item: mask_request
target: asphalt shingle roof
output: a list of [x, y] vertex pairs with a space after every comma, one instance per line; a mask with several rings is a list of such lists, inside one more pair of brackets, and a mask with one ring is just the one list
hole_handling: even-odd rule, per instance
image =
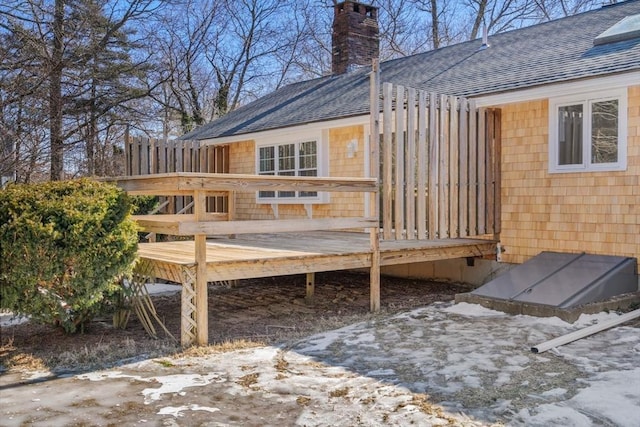
[[[640, 13], [640, 0], [627, 1], [577, 15], [488, 37], [490, 48], [481, 49], [482, 40], [474, 40], [403, 58], [384, 62], [380, 65], [381, 81], [394, 83], [449, 95], [476, 96], [534, 87], [546, 84], [606, 75], [640, 69], [640, 38], [594, 46], [594, 38], [625, 17]], [[368, 114], [369, 94], [369, 69], [366, 67], [347, 74], [325, 77], [288, 85], [201, 127], [185, 135], [183, 139], [206, 139], [243, 134], [358, 115]]]

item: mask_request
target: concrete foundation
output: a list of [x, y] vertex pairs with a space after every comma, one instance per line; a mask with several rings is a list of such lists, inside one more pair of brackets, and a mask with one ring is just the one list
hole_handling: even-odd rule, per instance
[[553, 306], [540, 304], [517, 302], [491, 298], [470, 293], [457, 294], [455, 298], [455, 303], [464, 302], [482, 305], [487, 308], [515, 315], [519, 314], [543, 317], [557, 317], [567, 322], [572, 323], [576, 321], [582, 314], [592, 314], [604, 311], [626, 311], [640, 307], [640, 292], [634, 292], [620, 295], [607, 300], [564, 309]]
[[514, 267], [514, 264], [500, 263], [496, 261], [474, 258], [470, 260], [464, 259], [456, 259], [399, 265], [387, 266], [381, 268], [381, 273], [388, 276], [421, 279], [433, 279], [454, 282], [466, 283], [476, 287], [483, 285], [490, 280]]

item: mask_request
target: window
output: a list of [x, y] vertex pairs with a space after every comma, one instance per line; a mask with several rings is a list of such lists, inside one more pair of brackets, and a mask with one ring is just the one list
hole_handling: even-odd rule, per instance
[[[319, 143], [315, 140], [309, 140], [300, 142], [272, 145], [258, 146], [258, 174], [263, 175], [296, 176], [317, 176], [321, 175], [319, 168]], [[324, 202], [322, 195], [316, 192], [294, 191], [259, 191], [257, 201], [271, 203], [297, 203]]]
[[626, 169], [626, 91], [614, 91], [550, 100], [550, 139], [549, 172], [609, 171]]

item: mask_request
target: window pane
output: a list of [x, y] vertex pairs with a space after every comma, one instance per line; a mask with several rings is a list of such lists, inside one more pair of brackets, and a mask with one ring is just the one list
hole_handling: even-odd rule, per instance
[[280, 145], [278, 148], [278, 169], [281, 175], [285, 174], [280, 172], [291, 171], [295, 171], [295, 144], [288, 144], [286, 145]]
[[583, 160], [582, 150], [583, 106], [582, 104], [560, 107], [558, 108], [558, 165], [565, 165], [582, 164]]
[[[292, 144], [285, 144], [259, 148], [259, 174], [264, 175], [295, 176], [317, 176], [318, 172], [318, 148], [317, 141], [313, 140]], [[308, 197], [317, 197], [317, 192], [278, 191], [278, 192], [269, 191], [260, 191], [258, 196], [268, 198], [285, 198]]]
[[275, 168], [275, 151], [274, 147], [260, 147], [259, 152], [259, 173], [262, 174], [266, 172], [274, 172]]
[[592, 105], [592, 130], [591, 149], [592, 163], [614, 163], [618, 161], [618, 100], [610, 100], [608, 101], [594, 102]]
[[299, 154], [299, 160], [300, 168], [302, 169], [317, 168], [317, 154], [316, 141], [308, 141], [300, 143]]

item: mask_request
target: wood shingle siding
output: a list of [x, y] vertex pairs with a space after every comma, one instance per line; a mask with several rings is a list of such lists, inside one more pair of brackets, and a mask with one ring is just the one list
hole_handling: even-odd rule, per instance
[[521, 263], [543, 250], [577, 252], [637, 257], [640, 253], [640, 86], [632, 86], [628, 91], [627, 171], [622, 171], [552, 174], [548, 173], [549, 149], [548, 103], [545, 99], [502, 106], [502, 223], [501, 242], [506, 250], [501, 257], [506, 262]]

